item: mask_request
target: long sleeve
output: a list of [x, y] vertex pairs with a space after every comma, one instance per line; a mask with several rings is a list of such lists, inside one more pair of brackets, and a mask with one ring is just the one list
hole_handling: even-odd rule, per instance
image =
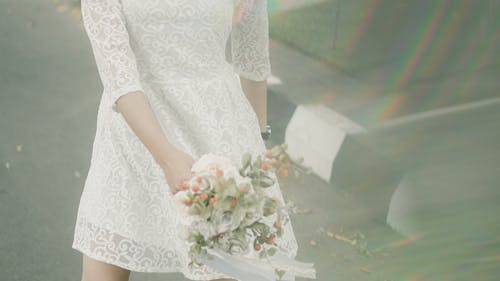
[[271, 72], [271, 68], [269, 54], [269, 28], [268, 17], [267, 0], [237, 0], [238, 4], [235, 10], [231, 34], [231, 47], [232, 63], [236, 73], [245, 78], [256, 81], [266, 80]]
[[109, 96], [112, 108], [116, 111], [116, 100], [120, 97], [130, 92], [137, 91], [143, 91], [137, 67], [136, 57], [130, 46], [128, 31], [120, 0], [81, 0], [82, 19], [86, 32], [91, 44], [99, 74], [104, 88], [104, 94]]

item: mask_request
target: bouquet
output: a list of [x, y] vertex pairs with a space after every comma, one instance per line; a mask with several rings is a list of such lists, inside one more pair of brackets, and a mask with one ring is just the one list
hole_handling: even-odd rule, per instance
[[189, 256], [192, 264], [205, 264], [223, 273], [243, 281], [274, 280], [283, 280], [284, 277], [299, 276], [315, 278], [315, 271], [312, 264], [298, 262], [290, 258], [279, 249], [277, 242], [284, 234], [284, 226], [287, 222], [285, 214], [287, 207], [266, 190], [278, 181], [276, 174], [282, 177], [288, 176], [290, 168], [300, 169], [300, 165], [295, 165], [286, 152], [287, 145], [276, 146], [253, 159], [250, 153], [243, 154], [241, 167], [236, 168], [228, 158], [211, 153], [203, 155], [192, 167], [193, 177], [182, 185], [183, 190], [175, 194], [174, 199], [178, 208], [183, 214], [180, 227], [181, 236], [189, 245]]

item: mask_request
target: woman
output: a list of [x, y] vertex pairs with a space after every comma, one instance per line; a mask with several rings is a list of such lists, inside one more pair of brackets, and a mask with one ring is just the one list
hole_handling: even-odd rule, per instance
[[[266, 80], [270, 73], [268, 46], [267, 2], [263, 0], [188, 0], [81, 0], [83, 23], [91, 44], [100, 77], [104, 88], [98, 112], [97, 126], [90, 167], [80, 201], [72, 248], [83, 253], [82, 281], [128, 280], [130, 271], [147, 272], [180, 272], [192, 280], [209, 280], [230, 278], [206, 266], [188, 267], [188, 250], [176, 233], [176, 215], [171, 196], [178, 191], [182, 182], [190, 177], [190, 168], [196, 159], [208, 152], [219, 153], [228, 157], [238, 166], [243, 152], [258, 154], [266, 149], [260, 133], [266, 126]], [[281, 246], [293, 258], [297, 250], [297, 244], [289, 223]], [[232, 64], [225, 61], [225, 48], [227, 40], [231, 40]], [[282, 200], [278, 183], [271, 190]]]

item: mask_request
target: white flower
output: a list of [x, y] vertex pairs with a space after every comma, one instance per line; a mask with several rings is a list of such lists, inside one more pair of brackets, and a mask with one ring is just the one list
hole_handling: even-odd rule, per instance
[[207, 153], [198, 159], [192, 166], [191, 171], [197, 174], [205, 174], [207, 173], [214, 174], [217, 169], [223, 170], [225, 177], [232, 177], [236, 178], [239, 177], [239, 172], [230, 159], [226, 157], [217, 154], [211, 153]]
[[200, 173], [213, 170], [216, 167], [221, 168], [219, 169], [225, 170], [233, 167], [232, 163], [231, 163], [230, 159], [220, 155], [212, 153], [207, 153], [200, 157], [193, 165], [191, 169], [191, 171], [195, 172], [196, 173]]
[[204, 221], [197, 221], [192, 225], [193, 229], [197, 230], [204, 238], [206, 240], [216, 235], [217, 233], [215, 228], [214, 225], [208, 222]]
[[237, 229], [240, 225], [246, 212], [240, 208], [237, 208], [233, 210], [227, 210], [220, 208], [218, 208], [212, 211], [211, 222], [216, 229], [217, 233], [223, 233]]
[[184, 203], [187, 197], [187, 191], [178, 191], [173, 197], [173, 202], [175, 207], [178, 212], [178, 232], [180, 238], [186, 239], [189, 235], [189, 229], [193, 222], [198, 219], [194, 216], [190, 215], [188, 211], [189, 207]]
[[224, 252], [234, 254], [243, 255], [249, 252], [250, 247], [248, 246], [252, 243], [247, 242], [245, 237], [239, 237], [233, 233], [228, 233], [224, 235], [219, 239], [217, 247], [223, 250]]

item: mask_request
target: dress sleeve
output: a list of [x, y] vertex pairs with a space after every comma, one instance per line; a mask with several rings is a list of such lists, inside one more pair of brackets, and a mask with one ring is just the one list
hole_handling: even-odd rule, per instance
[[245, 78], [256, 81], [266, 80], [271, 73], [271, 69], [269, 53], [269, 30], [267, 0], [236, 0], [231, 35], [231, 55], [233, 67], [236, 73]]
[[130, 46], [128, 31], [120, 0], [81, 0], [81, 5], [82, 21], [88, 37], [91, 44], [101, 81], [104, 88], [104, 94], [110, 97], [112, 109], [116, 111], [116, 102], [118, 98], [130, 92], [137, 91], [143, 91], [137, 67], [136, 57]]

